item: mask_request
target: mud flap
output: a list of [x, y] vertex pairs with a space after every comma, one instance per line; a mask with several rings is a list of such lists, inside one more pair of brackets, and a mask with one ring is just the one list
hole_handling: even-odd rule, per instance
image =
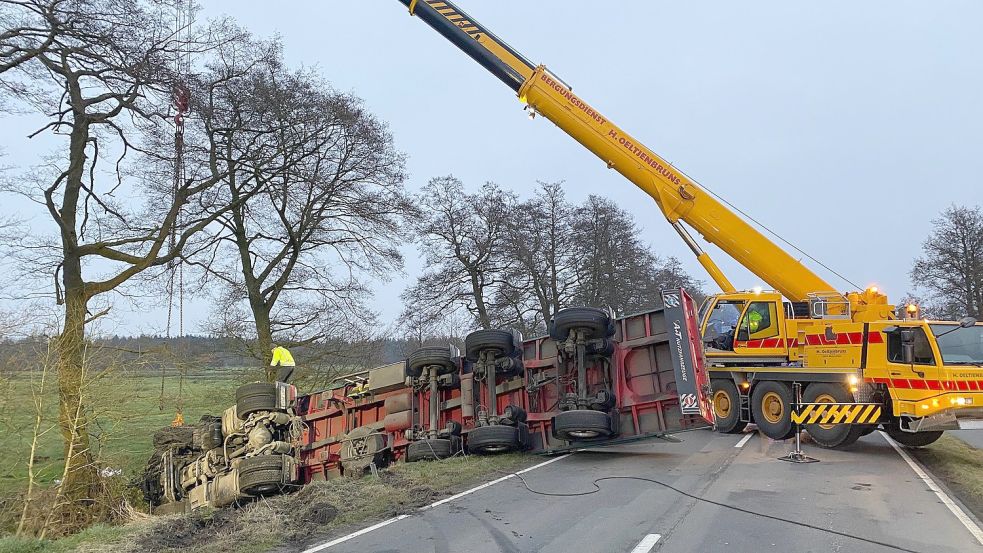
[[715, 423], [710, 396], [710, 381], [706, 368], [694, 301], [683, 289], [662, 291], [663, 306], [675, 374], [676, 389], [678, 394], [681, 413], [700, 417], [709, 424]]

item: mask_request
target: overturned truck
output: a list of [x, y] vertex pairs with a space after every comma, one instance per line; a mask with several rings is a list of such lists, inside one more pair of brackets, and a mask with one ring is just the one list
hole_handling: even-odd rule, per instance
[[327, 389], [300, 395], [291, 383], [249, 383], [237, 389], [236, 402], [218, 417], [206, 416], [195, 426], [163, 429], [154, 438], [155, 449], [142, 478], [143, 495], [160, 512], [184, 511], [204, 506], [220, 507], [252, 498], [281, 493], [316, 480], [359, 475], [394, 462], [426, 461], [466, 454], [489, 454], [520, 451], [549, 454], [587, 445], [607, 445], [648, 438], [670, 439], [672, 433], [713, 423], [707, 375], [693, 300], [684, 290], [663, 291], [661, 308], [616, 319], [603, 309], [570, 308], [557, 311], [546, 336], [525, 340], [514, 331], [492, 329], [475, 331], [466, 337], [463, 353], [453, 346], [419, 348], [404, 361], [340, 377]]

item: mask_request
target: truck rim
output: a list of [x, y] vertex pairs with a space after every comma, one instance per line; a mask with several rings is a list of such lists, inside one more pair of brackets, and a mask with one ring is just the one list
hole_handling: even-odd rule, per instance
[[716, 416], [721, 419], [726, 419], [729, 417], [731, 410], [731, 401], [729, 395], [723, 390], [719, 390], [713, 394], [713, 403], [714, 411]]
[[[817, 396], [814, 401], [816, 403], [837, 403], [836, 399], [828, 394], [824, 393]], [[829, 424], [818, 424], [819, 428], [826, 430], [832, 429], [837, 425]]]
[[773, 391], [768, 391], [762, 398], [762, 413], [767, 422], [774, 424], [778, 424], [783, 420], [784, 410], [784, 403], [779, 394]]

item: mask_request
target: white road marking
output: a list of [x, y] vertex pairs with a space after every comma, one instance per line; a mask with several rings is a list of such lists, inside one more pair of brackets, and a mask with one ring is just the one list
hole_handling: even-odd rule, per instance
[[883, 431], [878, 431], [884, 438], [897, 452], [928, 487], [970, 532], [982, 546], [983, 544], [983, 531], [935, 482], [900, 446]]
[[754, 432], [750, 432], [745, 435], [734, 447], [736, 448], [740, 448], [744, 446], [755, 434]]
[[979, 430], [983, 429], [983, 420], [959, 420], [960, 430]]
[[630, 553], [649, 553], [662, 536], [659, 534], [647, 534]]
[[[488, 482], [417, 509], [417, 512], [422, 512], [455, 500], [512, 478], [519, 474], [523, 474], [551, 464], [574, 454], [568, 453]], [[383, 521], [352, 533], [312, 547], [305, 550], [301, 553], [313, 553], [327, 549], [331, 547], [384, 527], [409, 517], [409, 514], [404, 514]]]

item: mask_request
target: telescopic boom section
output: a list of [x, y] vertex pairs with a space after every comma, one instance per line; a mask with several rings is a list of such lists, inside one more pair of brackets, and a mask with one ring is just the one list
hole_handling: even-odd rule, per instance
[[419, 17], [517, 92], [520, 100], [537, 113], [547, 118], [600, 158], [610, 168], [615, 169], [652, 197], [674, 227], [723, 291], [734, 292], [732, 285], [680, 223], [684, 222], [790, 300], [805, 301], [810, 293], [835, 291], [833, 287], [727, 208], [685, 175], [620, 128], [572, 92], [571, 88], [541, 65], [535, 66], [449, 1], [437, 0], [399, 0]]

